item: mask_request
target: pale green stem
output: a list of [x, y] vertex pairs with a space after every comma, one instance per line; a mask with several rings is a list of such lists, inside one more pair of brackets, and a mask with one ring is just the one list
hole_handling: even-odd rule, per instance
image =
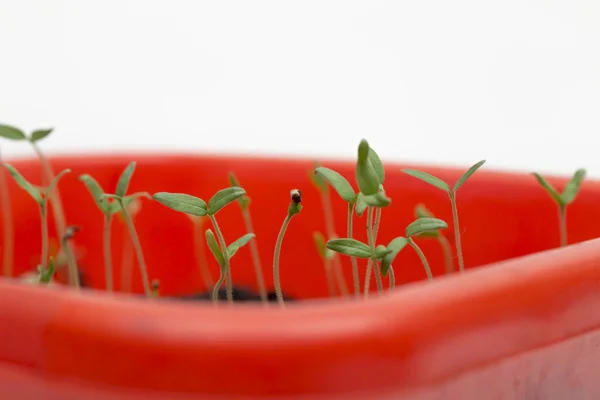
[[[367, 213], [367, 232], [368, 244], [373, 256], [375, 248], [373, 237], [373, 207], [369, 205]], [[373, 258], [369, 258], [369, 262], [367, 266], [366, 278], [365, 285], [365, 298], [369, 297], [368, 296], [368, 290], [370, 287], [370, 280], [373, 266], [372, 259]], [[377, 267], [375, 264], [375, 268]], [[378, 289], [379, 291], [379, 284]]]
[[369, 295], [370, 287], [370, 278], [372, 271], [372, 262], [373, 262], [372, 258], [369, 258], [367, 264], [366, 273], [366, 277], [364, 285], [364, 298], [367, 299]]
[[[263, 274], [256, 238], [250, 241], [250, 249], [255, 271], [259, 292], [260, 297], [262, 302], [268, 302], [266, 287]], [[248, 209], [243, 208], [242, 211], [244, 221], [247, 233], [254, 233], [250, 213]]]
[[464, 264], [460, 232], [459, 224], [457, 207], [456, 202], [456, 192], [450, 192], [449, 195], [450, 197], [453, 216], [454, 233], [455, 237], [455, 243], [456, 247], [459, 266], [459, 270], [461, 273], [464, 272]]
[[444, 256], [446, 268], [446, 274], [452, 274], [454, 271], [453, 262], [450, 243], [446, 237], [440, 233], [438, 236], [438, 240], [442, 248]]
[[[333, 215], [333, 209], [328, 189], [321, 191], [322, 200], [324, 207], [324, 212], [328, 238], [332, 239], [338, 236], [335, 230], [335, 223]], [[339, 256], [336, 252], [333, 257], [334, 257], [331, 267], [339, 289], [342, 296], [348, 296], [349, 293], [347, 285], [342, 272], [342, 265]]]
[[[375, 223], [373, 227], [372, 239], [373, 243], [373, 250], [375, 247], [379, 228], [381, 219], [382, 209], [379, 207], [377, 207], [375, 213]], [[381, 272], [380, 267], [380, 263], [375, 262], [375, 273], [377, 288], [379, 293], [383, 293], [383, 286]]]
[[49, 248], [48, 241], [49, 241], [48, 236], [48, 231], [47, 214], [46, 205], [40, 205], [41, 227], [41, 236], [42, 241], [41, 258], [41, 264], [43, 268], [47, 268]]
[[111, 231], [112, 213], [108, 212], [105, 216], [103, 232], [103, 245], [104, 255], [105, 269], [106, 289], [109, 293], [113, 291], [113, 272], [111, 256]]
[[71, 248], [68, 242], [70, 240], [64, 237], [62, 243], [66, 253], [67, 258], [67, 262], [70, 279], [70, 283], [78, 290], [80, 286], [79, 278], [77, 270], [77, 266], [73, 254], [71, 254]]
[[148, 276], [147, 269], [138, 236], [136, 231], [131, 217], [128, 210], [123, 204], [122, 199], [118, 199], [125, 220], [133, 243], [134, 248], [136, 252], [142, 278], [143, 288], [144, 286], [144, 292], [146, 296], [150, 297], [151, 295], [150, 285]]
[[192, 220], [193, 224], [194, 234], [194, 244], [195, 256], [201, 276], [205, 284], [207, 289], [213, 286], [214, 281], [209, 270], [207, 260], [206, 261], [203, 245], [203, 217], [197, 217]]
[[408, 241], [409, 245], [413, 248], [418, 255], [425, 269], [426, 274], [429, 281], [433, 280], [433, 276], [429, 265], [427, 260], [426, 259], [424, 254], [422, 251], [414, 241], [409, 236]]
[[378, 293], [382, 293], [383, 291], [383, 285], [380, 267], [379, 263], [376, 261], [374, 262], [375, 276]]
[[395, 289], [395, 275], [394, 271], [393, 266], [390, 265], [389, 272], [389, 277], [390, 289]]
[[232, 283], [229, 257], [227, 253], [227, 246], [224, 237], [220, 228], [214, 215], [208, 215], [214, 228], [217, 236], [223, 257], [224, 266], [223, 264], [222, 268], [223, 268], [226, 281], [226, 288], [227, 300], [229, 304], [233, 304], [233, 287]]
[[219, 290], [223, 283], [225, 279], [225, 276], [222, 272], [216, 284], [214, 285], [212, 293], [212, 300], [214, 304], [218, 304], [219, 298], [218, 299]]
[[560, 246], [562, 247], [567, 246], [568, 242], [567, 241], [567, 232], [566, 211], [566, 206], [560, 204], [559, 209], [559, 214], [560, 236]]
[[[360, 295], [360, 281], [358, 269], [358, 265], [356, 257], [351, 257], [352, 268], [354, 285], [354, 289], [355, 297], [358, 299]], [[354, 204], [348, 204], [348, 219], [347, 226], [348, 238], [352, 238], [353, 232], [353, 216]]]
[[274, 255], [274, 264], [273, 268], [274, 278], [274, 282], [277, 300], [281, 307], [285, 307], [281, 286], [280, 277], [280, 265], [279, 267], [281, 248], [284, 236], [292, 216], [288, 215], [285, 219], [283, 223], [277, 239]]

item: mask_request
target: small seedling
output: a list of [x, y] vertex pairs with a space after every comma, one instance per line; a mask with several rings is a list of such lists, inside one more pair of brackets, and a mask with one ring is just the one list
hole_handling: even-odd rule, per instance
[[51, 194], [58, 182], [65, 174], [70, 172], [70, 170], [66, 169], [60, 172], [51, 182], [47, 189], [43, 192], [36, 188], [30, 183], [10, 164], [4, 163], [5, 167], [16, 183], [34, 199], [38, 205], [40, 213], [41, 221], [42, 248], [41, 251], [41, 266], [45, 269], [48, 262], [48, 257], [49, 247], [48, 243], [49, 239], [47, 217], [47, 207], [49, 198]]
[[566, 210], [567, 206], [574, 201], [578, 194], [582, 183], [586, 174], [586, 169], [578, 169], [570, 180], [565, 186], [563, 192], [559, 193], [551, 184], [538, 173], [533, 173], [539, 183], [555, 202], [557, 204], [559, 211], [559, 221], [560, 245], [562, 248], [568, 244], [567, 233]]
[[[137, 257], [142, 277], [142, 281], [145, 295], [150, 297], [151, 291], [147, 269], [139, 239], [132, 219], [126, 206], [136, 198], [145, 197], [150, 198], [149, 194], [145, 192], [140, 192], [129, 195], [126, 195], [133, 174], [136, 166], [136, 162], [131, 162], [124, 170], [118, 180], [115, 194], [101, 194], [99, 198], [99, 204], [111, 199], [119, 205], [118, 209], [111, 210], [112, 205], [108, 206], [107, 211], [113, 214], [118, 210], [122, 211]], [[102, 211], [102, 206], [99, 206]]]
[[[417, 236], [423, 238], [432, 238], [438, 241], [443, 251], [446, 269], [446, 274], [452, 274], [454, 271], [453, 261], [452, 256], [450, 243], [444, 234], [438, 230], [434, 231], [427, 231], [422, 233]], [[435, 216], [422, 204], [418, 204], [415, 208], [415, 216], [418, 218], [434, 218]]]
[[219, 290], [225, 280], [226, 282], [227, 299], [230, 304], [233, 302], [233, 290], [230, 267], [230, 260], [237, 251], [240, 248], [250, 241], [256, 235], [252, 234], [247, 234], [234, 241], [228, 248], [216, 219], [215, 214], [224, 207], [246, 194], [245, 190], [240, 187], [230, 187], [221, 190], [214, 194], [208, 203], [201, 199], [187, 194], [162, 192], [156, 193], [151, 197], [161, 204], [176, 211], [201, 217], [208, 216], [215, 230], [219, 242], [218, 244], [211, 229], [207, 229], [205, 233], [208, 246], [220, 267], [220, 277], [213, 289], [212, 300], [215, 304], [218, 302], [218, 296]]
[[[256, 239], [250, 242], [250, 249], [255, 271], [261, 301], [268, 302], [267, 292], [266, 288], [257, 244]], [[244, 195], [237, 200], [241, 210], [247, 234], [254, 233], [252, 221], [249, 208], [251, 201], [249, 195]], [[229, 174], [229, 179], [231, 187], [241, 187], [237, 179], [231, 171]]]
[[[78, 178], [84, 183], [91, 195], [94, 201], [104, 216], [103, 237], [103, 248], [105, 268], [106, 291], [113, 292], [113, 272], [111, 254], [111, 226], [114, 215], [121, 211], [121, 203], [118, 201], [107, 201], [104, 197], [105, 193], [97, 181], [91, 176], [87, 174], [83, 174]], [[137, 193], [123, 198], [123, 203], [126, 209], [136, 199], [145, 194]]]
[[449, 196], [451, 203], [455, 236], [455, 242], [457, 253], [460, 273], [464, 272], [464, 262], [461, 241], [457, 207], [456, 202], [456, 194], [458, 190], [487, 160], [481, 160], [472, 166], [457, 180], [452, 189], [450, 187], [446, 182], [428, 173], [422, 171], [411, 169], [403, 169], [402, 171], [407, 174], [423, 181], [437, 188], [446, 192]]
[[274, 273], [274, 283], [277, 300], [281, 307], [284, 307], [284, 302], [280, 279], [279, 262], [283, 239], [288, 226], [293, 216], [300, 213], [302, 209], [302, 192], [298, 189], [292, 189], [290, 192], [291, 201], [288, 207], [288, 213], [283, 223], [278, 236], [275, 247], [274, 256], [273, 275]]
[[419, 218], [407, 226], [405, 233], [408, 243], [415, 251], [418, 255], [425, 269], [428, 280], [433, 280], [432, 272], [423, 252], [414, 241], [413, 238], [426, 232], [436, 231], [440, 229], [447, 229], [447, 223], [440, 219], [424, 217], [425, 218]]
[[[43, 175], [42, 173], [43, 186], [48, 186], [54, 180], [55, 176], [52, 167], [39, 146], [38, 142], [47, 137], [53, 132], [53, 128], [47, 129], [40, 129], [33, 131], [28, 137], [21, 129], [8, 125], [0, 124], [0, 137], [10, 140], [17, 141], [25, 141], [29, 142], [39, 159], [42, 167]], [[52, 208], [58, 237], [64, 236], [66, 228], [66, 219], [60, 195], [60, 191], [57, 189], [50, 194], [50, 204]], [[68, 262], [75, 263], [73, 258]], [[73, 254], [72, 248], [68, 254]]]

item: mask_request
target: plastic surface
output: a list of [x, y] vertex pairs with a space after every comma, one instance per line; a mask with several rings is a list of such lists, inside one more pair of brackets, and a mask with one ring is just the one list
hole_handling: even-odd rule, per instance
[[[255, 398], [300, 399], [430, 399], [447, 398], [526, 399], [600, 399], [600, 383], [595, 376], [600, 360], [600, 267], [600, 242], [596, 240], [522, 257], [559, 246], [557, 208], [530, 174], [509, 174], [480, 170], [459, 190], [458, 199], [465, 263], [470, 268], [508, 259], [512, 260], [469, 271], [462, 276], [445, 277], [441, 250], [437, 242], [421, 238], [418, 242], [431, 264], [437, 280], [399, 286], [394, 293], [357, 303], [351, 299], [324, 300], [328, 293], [324, 269], [313, 244], [312, 231], [325, 231], [321, 198], [308, 179], [313, 160], [270, 160], [257, 158], [155, 155], [109, 156], [53, 159], [55, 171], [70, 167], [74, 172], [59, 183], [68, 222], [83, 228], [75, 237], [86, 279], [94, 288], [104, 289], [102, 246], [102, 216], [77, 176], [87, 172], [96, 178], [106, 191], [114, 190], [119, 174], [131, 159], [139, 162], [129, 191], [182, 191], [208, 199], [214, 192], [228, 185], [227, 172], [233, 171], [252, 199], [251, 211], [268, 288], [272, 287], [272, 264], [274, 240], [286, 215], [290, 188], [302, 189], [304, 210], [292, 220], [282, 248], [282, 288], [288, 296], [314, 300], [289, 304], [285, 310], [245, 304], [234, 306], [147, 300], [93, 291], [74, 292], [65, 288], [38, 288], [3, 279], [0, 283], [0, 390], [7, 399], [251, 399]], [[161, 295], [190, 294], [204, 289], [194, 257], [192, 222], [186, 217], [149, 201], [144, 203], [136, 223], [151, 278], [161, 279]], [[438, 217], [452, 223], [448, 195], [400, 172], [403, 166], [387, 164], [385, 188], [393, 203], [383, 214], [378, 242], [386, 244], [414, 220], [414, 206], [421, 201]], [[11, 182], [10, 191], [16, 227], [15, 271], [24, 272], [36, 265], [40, 246], [39, 218], [34, 202]], [[569, 242], [578, 242], [599, 236], [600, 184], [584, 181], [580, 197], [568, 209]], [[405, 248], [394, 264], [398, 284], [423, 280], [426, 274], [413, 251]], [[228, 243], [246, 232], [238, 206], [234, 203], [216, 215]], [[248, 248], [240, 250], [231, 264], [234, 283], [256, 286]], [[112, 230], [115, 285], [119, 290], [124, 225], [116, 219]], [[332, 193], [338, 236], [346, 236], [346, 206]], [[28, 160], [13, 163], [31, 182], [39, 182], [39, 164]], [[418, 167], [453, 183], [463, 170]], [[320, 161], [322, 165], [336, 169], [353, 182], [353, 163]], [[354, 220], [356, 236], [365, 239], [364, 218]], [[143, 292], [136, 263], [132, 279], [134, 292]], [[352, 288], [349, 260], [343, 259], [346, 282]], [[208, 257], [215, 278], [217, 265]], [[453, 243], [452, 228], [445, 232]], [[361, 262], [361, 279], [366, 268]]]

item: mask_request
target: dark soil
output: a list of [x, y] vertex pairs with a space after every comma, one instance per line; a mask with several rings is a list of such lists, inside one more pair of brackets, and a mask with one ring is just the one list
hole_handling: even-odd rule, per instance
[[[233, 286], [233, 302], [261, 301], [259, 293], [240, 286]], [[174, 297], [179, 300], [192, 301], [196, 300], [199, 301], [212, 301], [212, 290], [188, 295]], [[219, 290], [219, 301], [227, 301], [226, 291], [225, 287]], [[268, 302], [277, 302], [275, 291], [271, 291], [267, 293]], [[295, 300], [284, 294], [283, 295], [285, 301], [292, 301]]]

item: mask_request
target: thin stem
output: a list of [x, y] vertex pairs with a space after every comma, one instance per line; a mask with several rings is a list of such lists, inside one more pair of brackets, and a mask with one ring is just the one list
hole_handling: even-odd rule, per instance
[[280, 258], [281, 248], [284, 236], [290, 221], [293, 215], [288, 215], [285, 219], [283, 223], [277, 239], [274, 254], [274, 263], [273, 267], [274, 279], [274, 284], [276, 293], [277, 301], [281, 307], [285, 307], [281, 286], [280, 277], [280, 264], [279, 266]]
[[413, 248], [418, 255], [425, 269], [426, 274], [429, 281], [433, 280], [433, 275], [432, 275], [430, 267], [427, 260], [426, 259], [424, 254], [422, 251], [414, 241], [409, 236], [408, 241], [409, 245]]
[[366, 277], [364, 285], [364, 298], [367, 299], [369, 295], [370, 287], [370, 279], [372, 272], [372, 262], [373, 262], [372, 258], [369, 258], [367, 264], [366, 273]]
[[390, 289], [395, 289], [395, 275], [394, 270], [392, 265], [390, 265], [389, 272], [388, 271], [389, 277]]
[[[65, 235], [66, 229], [66, 219], [58, 187], [55, 187], [49, 195], [49, 201], [52, 207], [55, 223], [57, 236], [61, 238]], [[45, 181], [44, 186], [48, 186], [55, 176], [51, 165], [35, 141], [30, 141], [31, 144], [36, 154], [40, 160], [43, 172], [42, 176]], [[68, 258], [68, 264], [70, 263], [76, 265], [73, 249], [72, 250], [71, 245], [68, 241], [65, 245], [69, 247], [69, 251], [65, 252]]]
[[566, 211], [566, 206], [560, 204], [559, 209], [559, 215], [560, 237], [560, 246], [562, 247], [567, 246], [568, 242], [567, 241], [567, 232]]
[[446, 274], [453, 274], [454, 270], [452, 255], [450, 243], [446, 237], [440, 233], [438, 236], [438, 240], [441, 246], [443, 251], [446, 269]]
[[148, 276], [147, 269], [138, 236], [136, 231], [131, 217], [128, 210], [124, 205], [121, 199], [118, 200], [121, 206], [121, 209], [129, 231], [137, 257], [142, 277], [142, 281], [145, 295], [149, 297], [151, 296], [150, 284]]
[[[358, 299], [360, 295], [360, 283], [359, 279], [358, 265], [356, 257], [351, 257], [352, 269], [353, 274], [354, 292], [356, 298]], [[348, 215], [347, 228], [348, 238], [352, 238], [353, 230], [353, 218], [354, 204], [348, 204]]]
[[[372, 238], [373, 242], [373, 249], [375, 246], [376, 242], [381, 219], [382, 209], [378, 206], [375, 211], [375, 222], [373, 228]], [[378, 267], [378, 263], [375, 263], [375, 273], [377, 288], [379, 293], [383, 293], [383, 288], [381, 272], [380, 267]]]
[[1, 169], [0, 176], [0, 193], [2, 204], [3, 234], [3, 275], [6, 277], [11, 277], [13, 273], [14, 241], [14, 227], [11, 203], [4, 168]]
[[383, 288], [382, 277], [379, 263], [377, 262], [375, 262], [375, 275], [378, 293], [382, 293], [383, 292]]
[[111, 256], [111, 230], [112, 214], [108, 212], [105, 216], [103, 231], [103, 245], [104, 255], [105, 269], [106, 289], [109, 293], [113, 291], [113, 272]]
[[46, 204], [40, 206], [41, 226], [41, 238], [42, 242], [41, 253], [41, 265], [45, 268], [47, 268], [49, 248], [49, 245], [47, 215]]
[[[227, 300], [229, 304], [233, 304], [233, 288], [232, 283], [230, 266], [229, 257], [227, 253], [227, 246], [223, 235], [214, 215], [208, 215], [214, 228], [220, 245], [222, 254], [223, 254], [224, 264], [222, 267], [224, 270], [226, 282], [226, 288]], [[219, 281], [223, 277], [223, 273], [222, 273]]]
[[195, 258], [202, 278], [207, 289], [213, 286], [214, 281], [210, 272], [207, 261], [205, 256], [203, 244], [204, 244], [202, 237], [203, 237], [203, 217], [195, 217], [192, 219], [194, 231], [194, 242]]
[[334, 297], [335, 295], [335, 284], [333, 279], [332, 270], [332, 259], [326, 259], [325, 262], [325, 268], [328, 287], [328, 289], [330, 297]]
[[[325, 190], [321, 191], [321, 195], [324, 207], [324, 213], [328, 238], [331, 239], [338, 237], [335, 228], [335, 223], [333, 213], [333, 209], [329, 192], [329, 188]], [[339, 255], [335, 252], [331, 268], [332, 268], [341, 296], [348, 296], [349, 292], [348, 287], [343, 275], [341, 261]]]
[[460, 233], [457, 207], [456, 202], [456, 192], [452, 192], [448, 194], [450, 197], [453, 216], [454, 233], [455, 237], [455, 243], [456, 247], [459, 266], [459, 270], [461, 273], [464, 272], [464, 264]]
[[219, 296], [219, 291], [225, 279], [225, 276], [222, 272], [216, 284], [214, 285], [212, 293], [212, 301], [214, 304], [218, 304], [219, 299], [218, 294]]
[[[262, 302], [268, 302], [268, 298], [260, 258], [256, 241], [255, 237], [249, 244], [257, 281], [259, 292], [260, 297]], [[244, 208], [242, 211], [244, 221], [247, 233], [254, 233], [251, 217], [249, 210]]]
[[121, 263], [121, 291], [124, 292], [126, 291], [131, 292], [132, 281], [133, 265], [133, 261], [134, 257], [131, 238], [127, 235], [123, 234], [123, 249]]
[[74, 287], [79, 290], [80, 284], [77, 267], [75, 260], [71, 253], [71, 248], [68, 242], [70, 240], [67, 238], [63, 238], [62, 243], [66, 253], [69, 274], [70, 284], [74, 286]]

